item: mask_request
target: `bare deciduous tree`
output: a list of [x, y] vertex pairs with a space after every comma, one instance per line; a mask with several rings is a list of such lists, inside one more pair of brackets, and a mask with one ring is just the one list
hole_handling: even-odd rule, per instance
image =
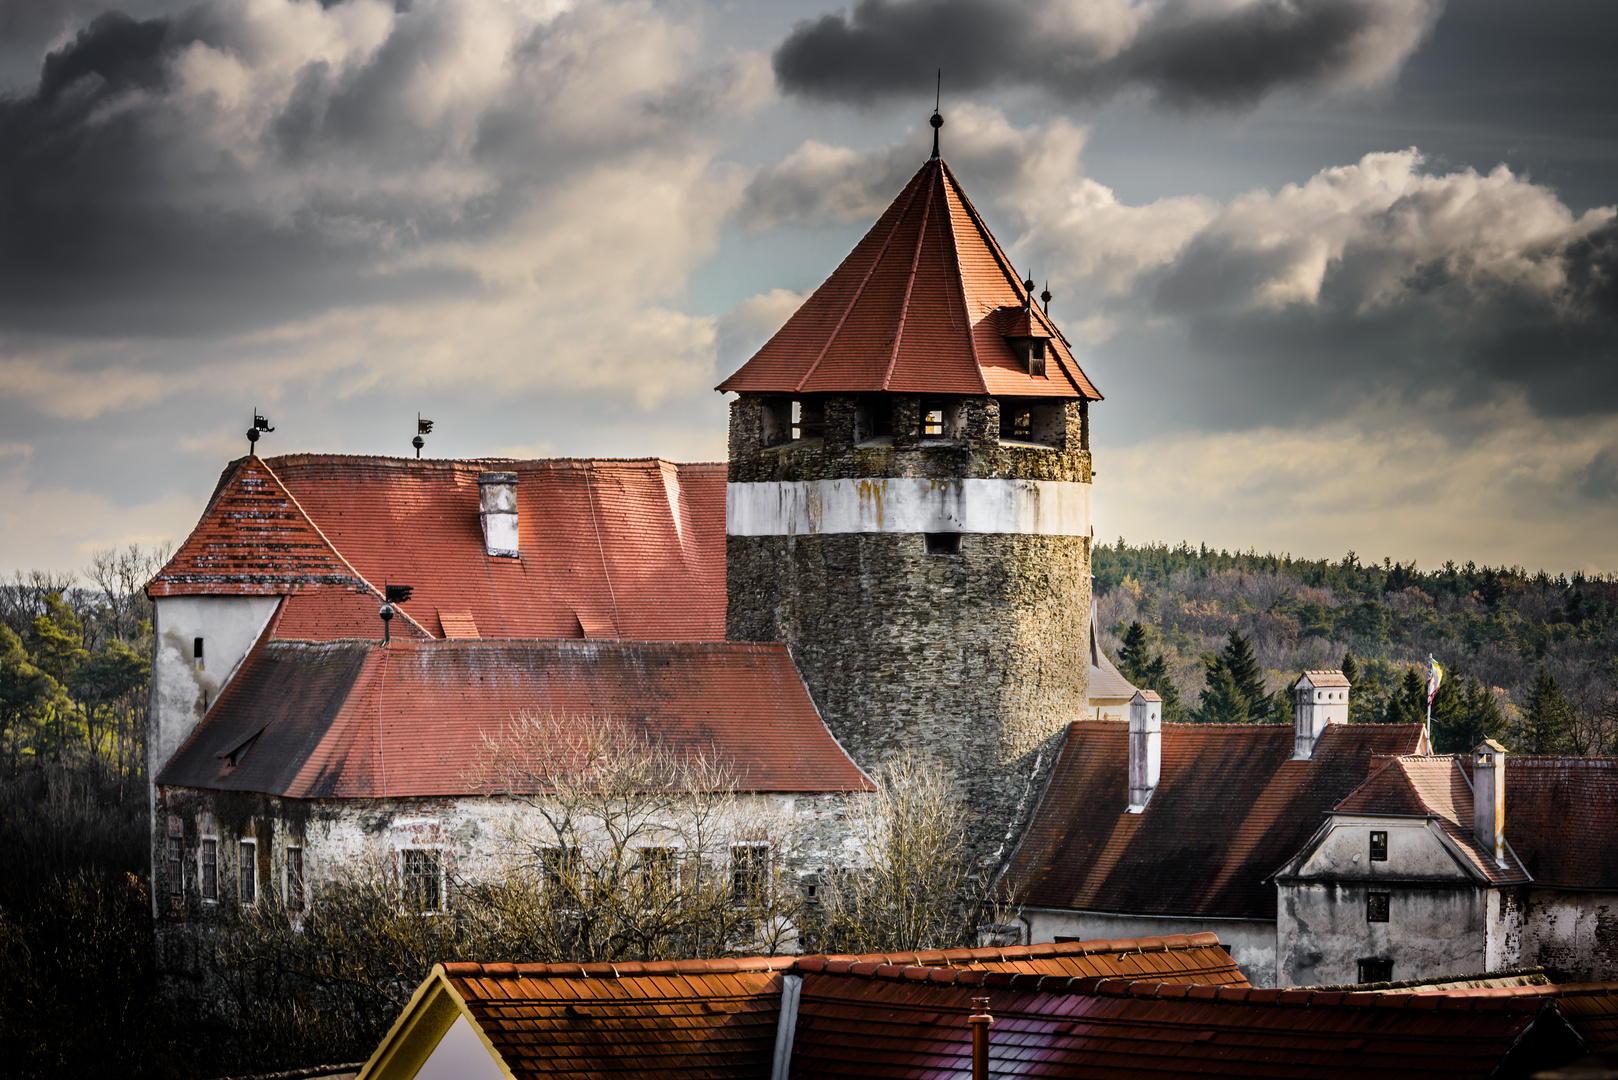
[[813, 945], [821, 951], [836, 953], [896, 952], [977, 945], [981, 927], [1003, 923], [1003, 913], [988, 902], [988, 879], [970, 866], [964, 832], [965, 810], [959, 791], [941, 765], [909, 754], [879, 767], [874, 774], [878, 789], [874, 795], [850, 805], [848, 829], [865, 866], [834, 875], [827, 885], [825, 909]]
[[759, 797], [743, 795], [733, 772], [710, 753], [675, 751], [616, 719], [524, 713], [487, 743], [478, 780], [492, 793], [521, 805], [528, 811], [513, 816], [502, 841], [497, 875], [462, 888], [493, 921], [492, 934], [509, 955], [584, 961], [604, 961], [779, 952], [795, 944], [801, 905], [800, 892], [785, 880], [783, 857], [792, 842], [790, 823]]

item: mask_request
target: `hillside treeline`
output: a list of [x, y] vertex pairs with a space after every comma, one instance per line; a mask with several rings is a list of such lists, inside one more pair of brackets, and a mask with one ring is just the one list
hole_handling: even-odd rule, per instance
[[1352, 551], [1336, 562], [1158, 544], [1129, 545], [1123, 538], [1093, 550], [1093, 567], [1102, 645], [1136, 684], [1158, 689], [1165, 699], [1165, 719], [1183, 722], [1284, 722], [1291, 719], [1290, 685], [1304, 669], [1345, 669], [1353, 683], [1350, 718], [1355, 722], [1410, 722], [1426, 716], [1424, 667], [1431, 655], [1447, 674], [1433, 707], [1435, 748], [1444, 753], [1467, 749], [1489, 736], [1523, 753], [1588, 755], [1618, 753], [1618, 579], [1451, 563], [1427, 572], [1412, 563], [1363, 564]]

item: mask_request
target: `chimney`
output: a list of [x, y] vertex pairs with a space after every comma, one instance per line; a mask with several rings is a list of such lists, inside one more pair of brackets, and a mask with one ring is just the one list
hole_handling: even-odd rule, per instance
[[1328, 725], [1348, 723], [1348, 699], [1350, 684], [1341, 671], [1305, 670], [1294, 685], [1295, 697], [1295, 750], [1292, 760], [1310, 760], [1315, 747]]
[[1492, 855], [1498, 865], [1504, 865], [1505, 839], [1504, 834], [1505, 770], [1506, 749], [1493, 739], [1487, 739], [1474, 750], [1473, 788], [1474, 800], [1474, 836], [1478, 843]]
[[1126, 812], [1137, 814], [1142, 813], [1159, 781], [1161, 765], [1161, 699], [1155, 691], [1139, 690], [1129, 702], [1129, 804]]
[[516, 496], [518, 476], [515, 472], [484, 472], [479, 475], [480, 517], [487, 555], [493, 556], [515, 557], [519, 555], [518, 529], [518, 510]]

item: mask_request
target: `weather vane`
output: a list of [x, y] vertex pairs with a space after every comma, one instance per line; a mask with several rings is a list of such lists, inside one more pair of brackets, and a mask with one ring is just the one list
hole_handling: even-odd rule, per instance
[[250, 446], [250, 455], [256, 455], [256, 444], [260, 436], [260, 432], [272, 432], [276, 429], [270, 425], [266, 417], [258, 413], [255, 405], [252, 424], [246, 433]]
[[425, 444], [423, 436], [431, 433], [434, 421], [427, 419], [423, 419], [418, 411], [417, 426], [417, 432], [411, 442], [416, 451], [416, 456], [419, 460], [421, 451]]

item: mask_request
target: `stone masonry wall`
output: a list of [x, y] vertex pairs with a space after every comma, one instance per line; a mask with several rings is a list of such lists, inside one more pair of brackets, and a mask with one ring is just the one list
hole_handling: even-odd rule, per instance
[[[953, 771], [969, 803], [974, 856], [990, 868], [1007, 855], [1041, 792], [1068, 723], [1085, 712], [1088, 688], [1089, 538], [1074, 536], [963, 534], [958, 554], [928, 554], [921, 534], [870, 533], [797, 536], [734, 536], [727, 538], [728, 638], [787, 641], [824, 720], [857, 762], [867, 770], [907, 750], [917, 750]], [[919, 442], [901, 435], [856, 446], [849, 437], [855, 398], [828, 398], [825, 437], [761, 448], [761, 399], [744, 397], [732, 405], [730, 480], [736, 482], [815, 480], [850, 477], [1006, 478], [1089, 481], [1083, 402], [1069, 403], [1060, 446], [1001, 445], [997, 401], [966, 399], [965, 437], [949, 442]], [[894, 410], [897, 433], [917, 400], [897, 398]]]

